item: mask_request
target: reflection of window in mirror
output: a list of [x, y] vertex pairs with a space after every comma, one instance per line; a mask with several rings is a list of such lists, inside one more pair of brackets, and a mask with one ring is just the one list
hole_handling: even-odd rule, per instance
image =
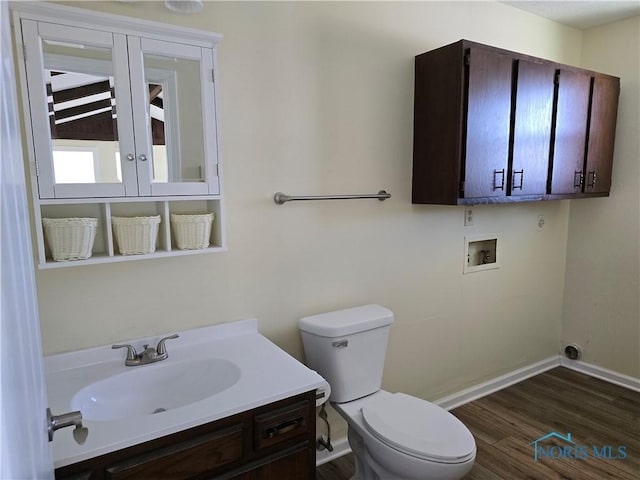
[[116, 151], [117, 152], [114, 152], [115, 159], [116, 173], [116, 177], [119, 182], [123, 181], [122, 180], [122, 171], [120, 159], [120, 152]]
[[169, 182], [168, 167], [167, 150], [165, 145], [153, 145], [153, 156], [154, 160], [153, 165], [153, 182]]
[[[122, 179], [120, 162], [115, 155], [115, 151], [118, 142], [58, 139], [52, 141], [54, 176], [56, 183], [120, 183]], [[72, 169], [77, 169], [77, 174], [71, 174]], [[91, 166], [91, 174], [89, 177], [89, 162]], [[58, 169], [62, 169], [59, 173]]]
[[95, 160], [95, 151], [79, 149], [69, 150], [74, 147], [61, 147], [59, 148], [53, 147], [53, 160], [55, 175], [55, 182], [59, 184], [70, 183], [95, 183], [96, 180], [94, 164]]

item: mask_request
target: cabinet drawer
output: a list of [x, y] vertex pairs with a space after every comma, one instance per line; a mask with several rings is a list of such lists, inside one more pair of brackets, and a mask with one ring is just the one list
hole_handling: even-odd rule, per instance
[[295, 446], [265, 457], [253, 464], [245, 465], [231, 472], [227, 472], [211, 480], [315, 480], [315, 464], [313, 451], [309, 449], [309, 442], [304, 442]]
[[254, 448], [257, 450], [264, 449], [296, 437], [307, 432], [309, 428], [309, 401], [302, 401], [282, 409], [256, 416], [254, 420]]
[[212, 471], [221, 466], [241, 460], [242, 454], [242, 424], [237, 425], [211, 434], [204, 435], [138, 456], [107, 467], [105, 471], [105, 478], [109, 480], [117, 480], [151, 478], [157, 478], [177, 480], [187, 479], [199, 474]]

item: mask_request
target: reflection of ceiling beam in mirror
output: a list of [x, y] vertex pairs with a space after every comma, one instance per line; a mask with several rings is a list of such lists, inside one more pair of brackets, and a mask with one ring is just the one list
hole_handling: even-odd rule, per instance
[[159, 97], [156, 97], [151, 103], [151, 105], [153, 105], [158, 108], [163, 109], [164, 107], [163, 99]]
[[110, 96], [107, 92], [102, 94], [98, 94], [85, 97], [79, 100], [74, 100], [62, 102], [57, 102], [53, 103], [53, 111], [56, 112], [65, 110], [87, 104], [93, 103], [101, 100], [110, 99]]
[[151, 117], [160, 121], [163, 122], [165, 121], [164, 114], [164, 110], [163, 110], [156, 106], [152, 104], [150, 106], [150, 115]]
[[73, 72], [64, 72], [56, 71], [57, 74], [51, 76], [51, 81], [53, 92], [63, 90], [80, 87], [91, 84], [103, 81], [108, 81], [109, 77], [104, 77]]
[[77, 120], [110, 111], [113, 105], [112, 101], [114, 94], [110, 79], [101, 77], [73, 72], [50, 71], [49, 77], [51, 81], [50, 95], [52, 96], [55, 125]]
[[160, 95], [162, 91], [162, 85], [153, 84], [149, 84], [149, 99], [150, 103], [153, 103], [154, 99]]
[[151, 117], [162, 122], [165, 122], [163, 99], [163, 85], [155, 83], [148, 83], [149, 95], [149, 112]]
[[52, 40], [50, 39], [43, 39], [43, 43], [48, 44], [46, 45], [60, 46], [70, 48], [86, 49], [85, 45], [59, 41]]
[[85, 103], [91, 96], [95, 100], [98, 95], [102, 98], [111, 96], [110, 92], [111, 88], [109, 82], [106, 80], [73, 88], [69, 88], [62, 90], [57, 90], [52, 86], [54, 98], [54, 102], [56, 105], [65, 103], [74, 100], [84, 99]]
[[[75, 72], [69, 72], [59, 69], [53, 70], [46, 70], [46, 76], [51, 82], [50, 100], [53, 99], [54, 125], [62, 125], [84, 119], [85, 123], [81, 128], [79, 125], [53, 135], [54, 138], [82, 139], [84, 134], [87, 139], [96, 137], [95, 128], [86, 122], [93, 121], [90, 117], [96, 117], [96, 121], [103, 122], [98, 117], [112, 110], [115, 100], [115, 93], [113, 87], [113, 78]], [[151, 118], [163, 123], [153, 125], [153, 144], [164, 144], [164, 129], [165, 115], [163, 98], [164, 94], [163, 84], [149, 83], [149, 91], [150, 105], [149, 109]], [[103, 140], [110, 140], [113, 134], [105, 133]], [[114, 110], [112, 118], [116, 119]]]
[[65, 110], [60, 115], [56, 114], [56, 125], [82, 119], [103, 113], [111, 111], [111, 106], [98, 108], [100, 106], [100, 102], [96, 102], [89, 107], [83, 106]]

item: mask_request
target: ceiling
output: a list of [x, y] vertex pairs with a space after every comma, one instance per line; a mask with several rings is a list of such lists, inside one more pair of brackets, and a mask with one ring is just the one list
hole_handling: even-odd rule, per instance
[[586, 29], [634, 16], [640, 15], [640, 0], [610, 1], [597, 0], [593, 1], [577, 0], [549, 0], [545, 1], [529, 0], [502, 1], [511, 6], [560, 23], [579, 29]]

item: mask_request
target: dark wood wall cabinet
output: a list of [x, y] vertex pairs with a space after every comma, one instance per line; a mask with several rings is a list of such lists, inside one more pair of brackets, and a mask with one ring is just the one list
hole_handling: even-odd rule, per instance
[[415, 63], [414, 147], [412, 189], [412, 202], [418, 204], [476, 204], [609, 196], [620, 80], [616, 77], [577, 68], [468, 41], [462, 41], [416, 56]]
[[203, 425], [54, 470], [57, 480], [137, 480], [143, 479], [166, 480], [207, 479], [220, 480], [315, 480], [315, 391], [303, 394]]

